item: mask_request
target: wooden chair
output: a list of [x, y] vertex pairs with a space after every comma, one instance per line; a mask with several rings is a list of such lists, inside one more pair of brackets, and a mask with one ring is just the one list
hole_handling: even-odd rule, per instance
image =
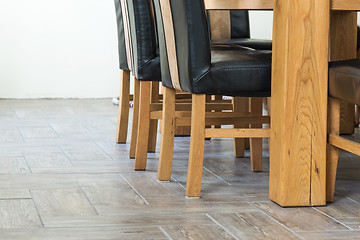
[[[119, 102], [119, 112], [117, 138], [117, 143], [125, 143], [127, 131], [129, 106], [130, 72], [134, 75], [135, 79], [134, 83], [133, 112], [132, 130], [131, 137], [129, 154], [130, 158], [136, 157], [136, 145], [139, 140], [138, 135], [142, 134], [143, 128], [139, 128], [139, 119], [145, 114], [140, 110], [145, 107], [140, 102], [148, 102], [159, 103], [159, 82], [161, 81], [159, 57], [157, 53], [157, 47], [154, 22], [151, 13], [151, 9], [149, 1], [143, 1], [139, 4], [134, 5], [132, 1], [120, 0], [115, 0], [115, 7], [117, 16], [119, 49], [120, 69], [122, 69], [122, 75], [121, 92]], [[152, 120], [146, 128], [150, 136], [148, 140], [149, 142], [147, 146], [146, 152], [155, 152], [157, 131], [157, 120]], [[138, 24], [141, 31], [136, 33], [130, 28], [131, 24]], [[137, 10], [137, 14], [129, 14], [130, 9], [133, 12]]]
[[329, 91], [328, 114], [328, 133], [327, 156], [327, 201], [331, 203], [334, 199], [334, 195], [338, 158], [338, 149], [342, 149], [344, 150], [360, 156], [360, 143], [355, 142], [340, 136], [340, 101], [344, 101], [353, 104], [360, 105], [360, 59], [351, 59], [353, 60], [339, 61], [330, 63], [329, 68]]
[[[188, 197], [200, 197], [203, 164], [204, 146], [204, 138], [209, 137], [251, 138], [252, 146], [261, 145], [261, 138], [269, 137], [269, 129], [262, 129], [260, 124], [269, 122], [269, 118], [262, 116], [261, 111], [262, 97], [270, 97], [271, 75], [271, 52], [251, 50], [247, 48], [227, 49], [218, 50], [211, 48], [204, 4], [203, 0], [156, 0], [155, 6], [158, 28], [158, 35], [160, 48], [162, 82], [165, 87], [163, 113], [163, 123], [159, 166], [158, 175], [159, 180], [169, 180], [171, 172], [173, 141], [173, 127], [191, 122], [191, 139], [186, 193]], [[248, 114], [232, 112], [206, 112], [206, 95], [225, 95], [237, 97], [251, 97], [251, 107], [255, 110]], [[189, 113], [176, 112], [174, 99], [176, 89], [192, 93], [192, 102], [191, 121]], [[221, 125], [230, 124], [236, 126], [242, 124], [250, 124], [253, 129], [245, 128], [221, 129], [206, 128], [207, 125]]]
[[131, 95], [130, 94], [130, 69], [127, 60], [125, 42], [124, 29], [122, 16], [121, 5], [119, 0], [115, 0], [115, 5], [117, 21], [118, 43], [119, 63], [119, 67], [121, 71], [121, 84], [119, 102], [119, 108], [118, 125], [116, 137], [116, 143], [126, 143], [128, 126], [129, 110], [129, 103]]

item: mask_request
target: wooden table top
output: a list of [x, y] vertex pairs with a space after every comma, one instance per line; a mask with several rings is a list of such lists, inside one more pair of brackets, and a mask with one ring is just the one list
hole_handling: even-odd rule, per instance
[[[207, 9], [238, 9], [259, 10], [272, 10], [273, 8], [274, 0], [204, 0]], [[360, 10], [360, 0], [330, 0], [331, 10]]]

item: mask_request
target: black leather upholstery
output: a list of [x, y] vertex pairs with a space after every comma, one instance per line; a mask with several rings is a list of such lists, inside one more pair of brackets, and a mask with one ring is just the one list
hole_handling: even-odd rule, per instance
[[[239, 45], [260, 50], [272, 50], [272, 41], [270, 40], [252, 39], [250, 38], [249, 15], [247, 10], [230, 10], [231, 39], [226, 39], [212, 40], [212, 45], [226, 45], [224, 44]], [[209, 23], [210, 25], [210, 20]]]
[[[249, 49], [235, 50], [216, 50], [210, 51], [210, 41], [204, 4], [203, 0], [170, 0], [174, 27], [177, 57], [179, 72], [180, 83], [182, 90], [197, 94], [212, 94], [249, 97], [256, 96], [261, 97], [270, 96], [271, 84], [271, 51], [257, 51]], [[166, 60], [167, 56], [166, 49], [161, 12], [159, 5], [159, 0], [155, 0], [155, 6], [158, 25], [158, 29], [160, 49], [163, 86], [173, 87], [169, 71], [169, 67]]]
[[125, 44], [124, 29], [122, 15], [120, 0], [114, 0], [116, 13], [117, 21], [118, 42], [119, 64], [120, 69], [129, 71], [129, 69], [127, 61]]
[[272, 41], [270, 40], [255, 39], [247, 38], [239, 38], [235, 39], [228, 39], [212, 40], [212, 44], [216, 46], [217, 45], [238, 45], [255, 49], [260, 50], [272, 50]]
[[[127, 0], [128, 16], [130, 28], [130, 38], [132, 49], [132, 61], [133, 66], [132, 73], [139, 81], [161, 81], [160, 64], [160, 58], [158, 52], [157, 35], [156, 37], [155, 25], [154, 12], [152, 0]], [[120, 0], [116, 0], [116, 4], [118, 15], [121, 15], [121, 9]], [[123, 33], [119, 38], [119, 41], [124, 41]], [[120, 63], [122, 60], [122, 53], [120, 56]], [[118, 25], [122, 24], [118, 19]], [[120, 52], [123, 53], [123, 47]]]
[[360, 105], [360, 59], [352, 59], [350, 60], [331, 62], [329, 65], [329, 96], [336, 98], [355, 104]]

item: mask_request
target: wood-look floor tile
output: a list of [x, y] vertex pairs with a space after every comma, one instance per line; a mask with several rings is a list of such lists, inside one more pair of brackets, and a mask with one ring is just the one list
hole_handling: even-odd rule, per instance
[[78, 228], [74, 227], [66, 228], [57, 228], [37, 229], [19, 230], [21, 229], [13, 230], [0, 230], [0, 238], [8, 240], [68, 240], [116, 240], [134, 240], [139, 239], [156, 240], [167, 239], [161, 230], [157, 227], [130, 227], [126, 228], [112, 227], [100, 227]]
[[213, 225], [214, 223], [204, 214], [192, 213], [188, 213], [184, 212], [175, 214], [173, 213], [161, 213], [161, 212], [145, 214], [141, 212], [135, 212], [132, 214], [130, 213], [121, 215], [95, 216], [73, 217], [42, 217], [45, 227], [71, 227], [75, 226], [80, 227], [86, 227], [95, 226], [99, 227], [104, 226], [111, 227], [109, 226], [128, 227], [138, 226], [145, 227], [152, 227], [162, 225], [162, 226], [167, 225]]
[[31, 199], [13, 199], [11, 200], [0, 200], [0, 229], [24, 228], [37, 228], [41, 227], [41, 223], [38, 215]]
[[112, 161], [112, 159], [99, 147], [95, 145], [90, 146], [86, 145], [84, 146], [63, 146], [62, 148], [65, 153], [70, 159], [72, 161]]
[[40, 107], [31, 107], [25, 108], [26, 107], [22, 108], [16, 108], [15, 111], [18, 117], [23, 119], [34, 118], [46, 118], [48, 117], [44, 110]]
[[359, 204], [345, 197], [341, 198], [335, 198], [335, 201], [332, 203], [327, 203], [329, 204], [325, 207], [317, 207], [315, 208], [322, 212], [336, 219], [341, 218], [355, 217], [359, 217]]
[[10, 189], [6, 190], [2, 189], [0, 191], [0, 199], [4, 200], [5, 199], [31, 199], [32, 197], [28, 189]]
[[[41, 99], [37, 100], [0, 100], [0, 169], [4, 170], [0, 177], [0, 239], [72, 240], [159, 239], [232, 239], [293, 239], [298, 234], [305, 239], [359, 239], [358, 215], [360, 196], [360, 163], [359, 158], [345, 152], [340, 153], [339, 166], [335, 202], [326, 207], [283, 209], [270, 202], [268, 196], [268, 151], [267, 142], [263, 141], [263, 173], [251, 173], [249, 151], [245, 151], [245, 158], [235, 158], [233, 152], [233, 139], [213, 139], [205, 141], [204, 174], [201, 199], [185, 199], [185, 189], [190, 141], [190, 137], [176, 137], [174, 147], [173, 178], [171, 183], [157, 182], [156, 178], [161, 134], [159, 134], [156, 153], [148, 153], [147, 172], [134, 172], [134, 160], [128, 158], [129, 141], [125, 144], [118, 144], [114, 142], [116, 130], [118, 107], [113, 105], [110, 99], [68, 99], [50, 100]], [[360, 134], [356, 134], [350, 137], [360, 138]], [[131, 108], [129, 121], [133, 112]], [[131, 121], [128, 126], [130, 134]]]
[[72, 167], [72, 165], [69, 160], [64, 153], [60, 148], [46, 148], [44, 149], [37, 149], [27, 150], [23, 152], [26, 159], [26, 160], [31, 168], [67, 168]]
[[25, 161], [24, 157], [12, 157], [0, 156], [0, 175], [3, 174], [3, 175], [12, 174], [29, 174], [30, 172], [28, 167]]
[[137, 209], [142, 212], [148, 203], [138, 195], [123, 179], [120, 179], [116, 181], [103, 181], [99, 180], [95, 181], [79, 181], [79, 184], [90, 201], [94, 206], [100, 214], [116, 214], [130, 212], [134, 209]]
[[40, 216], [44, 217], [55, 216], [93, 216], [97, 215], [96, 211], [93, 208], [83, 192], [79, 189], [58, 189], [56, 190], [31, 190], [31, 193], [40, 215]]
[[324, 215], [312, 208], [283, 208], [274, 203], [268, 202], [255, 203], [252, 204], [260, 210], [272, 217], [277, 221], [283, 224], [294, 231], [304, 231], [327, 230], [347, 230], [348, 228], [334, 220]]
[[337, 218], [338, 221], [344, 224], [349, 227], [353, 230], [360, 230], [359, 220], [359, 216], [355, 217], [351, 217], [341, 218]]
[[44, 138], [57, 138], [57, 134], [51, 128], [47, 126], [42, 126], [44, 127], [18, 127], [19, 130], [21, 134], [24, 138], [25, 139]]
[[162, 228], [167, 234], [171, 239], [175, 239], [179, 240], [184, 239], [208, 240], [231, 239], [236, 239], [230, 235], [232, 234], [230, 234], [220, 227], [216, 225], [212, 226], [199, 225], [183, 226], [176, 225], [174, 226], [162, 226]]
[[9, 144], [14, 143], [23, 143], [23, 140], [21, 136], [16, 128], [10, 128], [8, 129], [0, 128], [0, 144], [9, 143]]
[[287, 229], [276, 222], [268, 216], [260, 212], [248, 212], [242, 213], [213, 214], [210, 214], [210, 216], [236, 236], [239, 239], [256, 239], [260, 240], [265, 239], [281, 240], [294, 239], [302, 239], [293, 232]]
[[157, 182], [157, 172], [143, 171], [145, 172], [125, 173], [121, 174], [143, 197], [147, 198], [147, 196], [154, 195], [164, 196], [171, 195], [180, 195], [184, 196], [185, 191], [178, 183], [174, 182]]
[[71, 121], [73, 122], [52, 122], [50, 123], [51, 127], [55, 130], [58, 135], [63, 136], [69, 136], [76, 137], [77, 135], [86, 134], [88, 133], [88, 131], [84, 126], [79, 123], [75, 122]]
[[306, 240], [351, 240], [360, 239], [360, 231], [325, 231], [321, 232], [300, 232], [299, 235], [300, 235]]
[[101, 131], [112, 130], [114, 129], [114, 124], [109, 121], [102, 119], [104, 118], [101, 118], [97, 119], [85, 119], [80, 122], [85, 126], [85, 127], [91, 131], [97, 132]]

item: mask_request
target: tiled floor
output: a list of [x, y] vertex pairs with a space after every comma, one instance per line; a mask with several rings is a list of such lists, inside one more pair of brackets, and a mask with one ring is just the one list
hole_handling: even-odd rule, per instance
[[249, 158], [237, 159], [233, 157], [231, 139], [206, 141], [205, 162], [202, 191], [202, 199], [188, 199], [184, 198], [189, 138], [177, 138], [175, 144], [173, 174], [173, 181], [169, 183], [156, 182], [156, 174], [158, 153], [148, 155], [148, 172], [133, 172], [133, 160], [128, 159], [128, 144], [117, 145], [114, 141], [117, 118], [117, 107], [113, 106], [110, 99], [100, 100], [0, 100], [0, 239], [49, 240], [68, 239], [72, 240], [163, 239], [345, 239], [360, 239], [359, 216], [360, 188], [360, 160], [350, 154], [342, 153], [336, 190], [336, 201], [326, 207], [308, 208], [282, 208], [268, 200], [268, 154], [265, 150], [264, 173], [251, 173]]

